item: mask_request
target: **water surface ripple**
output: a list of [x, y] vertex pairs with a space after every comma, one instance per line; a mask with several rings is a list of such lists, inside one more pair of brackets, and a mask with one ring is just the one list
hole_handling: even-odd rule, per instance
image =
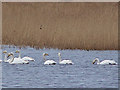
[[[100, 58], [100, 60], [107, 59], [114, 59], [117, 63], [118, 61], [118, 51], [113, 50], [97, 51], [98, 50], [94, 51], [74, 50], [68, 50], [48, 49], [41, 49], [37, 50], [33, 48], [27, 47], [28, 48], [23, 48], [21, 49], [22, 57], [25, 56], [29, 56], [33, 57], [36, 61], [34, 62], [30, 62], [30, 64], [18, 65], [11, 65], [8, 63], [2, 63], [2, 84], [3, 88], [117, 88], [118, 86], [118, 66], [116, 65], [94, 65], [92, 64], [92, 60], [96, 57]], [[53, 66], [43, 65], [43, 60], [42, 55], [45, 51], [46, 52], [49, 54], [49, 58], [48, 56], [47, 59], [54, 59], [57, 63], [59, 59], [57, 53], [60, 52], [61, 52], [63, 60], [64, 59], [71, 59], [74, 63], [74, 65], [60, 65], [58, 64]], [[5, 45], [3, 49], [1, 50], [6, 50], [9, 52], [14, 51], [19, 49], [17, 47], [11, 48]], [[17, 54], [14, 55], [17, 56]]]

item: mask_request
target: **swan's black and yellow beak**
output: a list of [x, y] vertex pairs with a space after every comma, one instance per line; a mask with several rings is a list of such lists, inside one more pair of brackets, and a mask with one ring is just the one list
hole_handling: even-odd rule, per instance
[[7, 59], [10, 55], [11, 56], [10, 52], [7, 57]]
[[7, 57], [7, 58], [12, 55], [14, 54], [10, 53], [9, 53]]
[[7, 53], [7, 51], [3, 51], [3, 53]]
[[45, 53], [45, 56], [49, 56], [49, 54]]
[[95, 63], [95, 59], [92, 63], [93, 65]]
[[17, 49], [15, 53], [20, 53], [19, 49], [18, 51]]

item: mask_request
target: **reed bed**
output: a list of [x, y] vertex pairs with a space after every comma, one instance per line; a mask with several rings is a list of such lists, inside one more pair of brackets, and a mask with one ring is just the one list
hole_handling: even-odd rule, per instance
[[2, 43], [5, 44], [10, 45], [25, 46], [29, 46], [37, 48], [41, 48], [45, 47], [49, 48], [70, 49], [76, 49], [97, 50], [117, 50], [118, 48], [118, 3], [112, 2], [113, 3], [108, 2], [110, 3], [96, 3], [95, 2], [87, 3], [64, 2], [60, 3], [54, 2], [41, 2], [37, 3], [29, 2], [11, 2], [5, 3], [6, 2], [2, 3], [2, 33]]
[[[0, 1], [0, 45], [2, 44], [2, 2]], [[1, 46], [0, 47], [1, 47]]]

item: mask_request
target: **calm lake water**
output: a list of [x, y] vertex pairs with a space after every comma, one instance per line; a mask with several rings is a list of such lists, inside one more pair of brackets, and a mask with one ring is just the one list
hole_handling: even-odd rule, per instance
[[[36, 61], [34, 62], [30, 62], [29, 64], [17, 65], [11, 65], [8, 63], [2, 63], [2, 87], [5, 88], [117, 88], [118, 86], [118, 65], [94, 65], [92, 64], [93, 58], [94, 60], [97, 56], [100, 60], [100, 61], [104, 59], [114, 59], [117, 63], [118, 61], [118, 51], [112, 50], [98, 51], [94, 51], [74, 50], [68, 50], [48, 49], [41, 49], [37, 50], [33, 48], [27, 47], [28, 48], [24, 48], [20, 49], [22, 54], [22, 57], [27, 56], [33, 57]], [[46, 52], [50, 55], [45, 58], [50, 59], [54, 59], [57, 63], [59, 59], [57, 53], [60, 52], [61, 52], [62, 56], [62, 59], [71, 59], [74, 63], [74, 65], [58, 65], [60, 64], [52, 65], [46, 65], [42, 64], [44, 63], [42, 55], [45, 51]], [[6, 50], [9, 52], [14, 52], [17, 50], [19, 50], [19, 48], [15, 47], [14, 49], [13, 47], [9, 48], [9, 47], [5, 45], [2, 50]], [[18, 54], [15, 54], [15, 56], [18, 56]], [[1, 57], [4, 57], [4, 53], [3, 56]]]

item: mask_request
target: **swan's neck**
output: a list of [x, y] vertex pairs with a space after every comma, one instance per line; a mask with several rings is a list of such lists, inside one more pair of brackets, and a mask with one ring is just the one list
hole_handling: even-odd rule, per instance
[[7, 61], [7, 53], [5, 53], [4, 61]]
[[10, 61], [11, 64], [14, 60], [14, 55], [12, 55]]
[[44, 55], [43, 56], [44, 61], [46, 61], [46, 59]]
[[63, 61], [62, 60], [61, 56], [59, 56], [59, 62]]
[[19, 57], [17, 58], [21, 58], [21, 53], [19, 51]]
[[97, 60], [97, 64], [101, 64], [100, 63], [99, 59], [95, 59]]

